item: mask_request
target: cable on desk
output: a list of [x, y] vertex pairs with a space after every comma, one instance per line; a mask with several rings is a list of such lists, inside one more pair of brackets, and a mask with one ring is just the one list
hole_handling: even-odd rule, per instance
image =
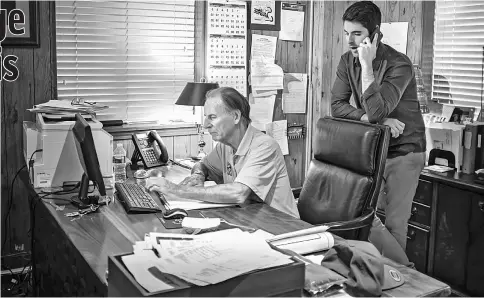
[[[4, 241], [2, 247], [2, 255], [4, 254], [7, 237], [7, 231], [8, 233], [7, 225], [7, 221], [9, 218], [10, 213], [12, 205], [13, 197], [13, 189], [14, 183], [17, 177], [21, 171], [25, 168], [26, 168], [26, 165], [23, 165], [17, 172], [14, 177], [10, 186], [10, 194], [8, 200], [8, 209], [5, 216], [4, 223]], [[10, 241], [11, 241], [11, 233], [9, 233], [8, 232]], [[10, 229], [10, 224], [8, 224], [8, 226]]]
[[[17, 172], [14, 177], [10, 186], [10, 192], [8, 204], [8, 209], [5, 217], [4, 230], [4, 241], [2, 247], [2, 253], [3, 255], [6, 247], [7, 233], [10, 241], [11, 246], [10, 219], [10, 213], [13, 203], [13, 197], [14, 185], [15, 181], [22, 170], [27, 167], [27, 165], [23, 165]], [[33, 174], [33, 161], [32, 159], [35, 153], [44, 151], [41, 149], [36, 149], [31, 155], [29, 161], [27, 169], [29, 173], [28, 178], [29, 176], [29, 182], [32, 183], [33, 177], [31, 179], [30, 170], [31, 168]], [[18, 280], [20, 281], [21, 277], [28, 265], [31, 261], [31, 258], [28, 263], [26, 263], [21, 272], [18, 276]], [[19, 282], [19, 283], [12, 287], [11, 291], [18, 287], [24, 283], [28, 276], [27, 274], [23, 281]], [[9, 267], [8, 269], [13, 276], [15, 276]], [[3, 266], [8, 267], [4, 263]], [[7, 227], [7, 220], [8, 222], [8, 230]], [[32, 248], [31, 250], [31, 257], [32, 255]]]

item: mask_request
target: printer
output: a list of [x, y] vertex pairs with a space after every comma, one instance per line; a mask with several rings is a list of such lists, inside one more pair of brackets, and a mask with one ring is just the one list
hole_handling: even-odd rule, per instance
[[[455, 168], [457, 172], [462, 172], [463, 156], [464, 146], [463, 148], [464, 138], [464, 125], [446, 122], [441, 123], [427, 123], [425, 130], [426, 134], [427, 158], [429, 161], [431, 150], [436, 149], [449, 153], [453, 157], [455, 164]], [[439, 158], [441, 160], [435, 164], [450, 166], [443, 159]]]
[[[43, 113], [36, 113], [36, 122], [24, 121], [23, 126], [24, 156], [28, 166], [32, 153], [39, 149], [43, 150], [34, 154], [32, 158], [33, 163], [30, 174], [33, 180], [32, 182], [35, 188], [56, 187], [61, 187], [65, 184], [80, 181], [84, 170], [81, 166], [72, 129], [75, 123], [74, 117], [72, 121], [52, 118]], [[111, 181], [113, 176], [112, 158], [113, 150], [113, 137], [108, 133], [102, 129], [102, 123], [93, 118], [86, 117], [91, 129], [98, 157], [101, 172], [106, 182]], [[111, 183], [106, 183], [107, 189]]]

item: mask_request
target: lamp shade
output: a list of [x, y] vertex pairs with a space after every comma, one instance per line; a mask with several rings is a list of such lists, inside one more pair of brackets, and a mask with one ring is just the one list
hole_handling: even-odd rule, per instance
[[219, 88], [218, 83], [206, 83], [188, 82], [179, 97], [175, 104], [177, 105], [196, 106], [204, 106], [206, 93], [213, 89]]

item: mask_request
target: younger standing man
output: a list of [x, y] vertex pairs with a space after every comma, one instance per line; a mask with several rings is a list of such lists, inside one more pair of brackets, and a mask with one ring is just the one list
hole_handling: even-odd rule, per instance
[[[370, 241], [378, 247], [383, 254], [405, 265], [410, 265], [405, 253], [406, 244], [407, 224], [420, 173], [424, 166], [426, 145], [424, 123], [417, 97], [415, 76], [412, 63], [408, 57], [389, 46], [378, 42], [379, 30], [371, 41], [370, 35], [381, 26], [381, 13], [378, 7], [370, 1], [359, 1], [350, 6], [343, 15], [344, 29], [346, 40], [350, 50], [342, 55], [337, 70], [337, 76], [332, 89], [331, 103], [333, 116], [343, 118], [383, 124], [390, 127], [392, 136], [389, 147], [381, 193], [378, 204], [378, 208], [384, 209], [386, 217], [385, 226], [388, 230], [383, 229], [380, 221], [376, 217], [370, 236]], [[354, 96], [356, 107], [349, 104], [351, 95]]]

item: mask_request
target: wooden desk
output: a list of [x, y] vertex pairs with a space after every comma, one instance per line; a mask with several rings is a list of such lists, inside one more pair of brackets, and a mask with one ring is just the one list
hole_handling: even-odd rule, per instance
[[[106, 275], [108, 255], [131, 253], [134, 242], [143, 239], [145, 233], [153, 231], [164, 232], [180, 232], [176, 230], [166, 230], [155, 214], [127, 214], [119, 201], [103, 207], [97, 212], [74, 220], [63, 215], [76, 209], [68, 203], [63, 211], [56, 211], [54, 207], [44, 201], [37, 204], [34, 234], [35, 244], [33, 248], [36, 265], [36, 290], [38, 295], [45, 296], [107, 296], [107, 284]], [[278, 234], [310, 227], [311, 225], [272, 208], [264, 204], [253, 204], [243, 207], [223, 208], [201, 211], [204, 215], [224, 218], [230, 222], [262, 229], [274, 234]], [[406, 283], [398, 288], [384, 293], [390, 296], [445, 296], [450, 294], [450, 288], [446, 285], [419, 272], [394, 264], [406, 277]], [[187, 170], [175, 166], [164, 170], [168, 179], [187, 174]], [[63, 201], [54, 201], [60, 206]], [[69, 196], [58, 196], [64, 198]]]

